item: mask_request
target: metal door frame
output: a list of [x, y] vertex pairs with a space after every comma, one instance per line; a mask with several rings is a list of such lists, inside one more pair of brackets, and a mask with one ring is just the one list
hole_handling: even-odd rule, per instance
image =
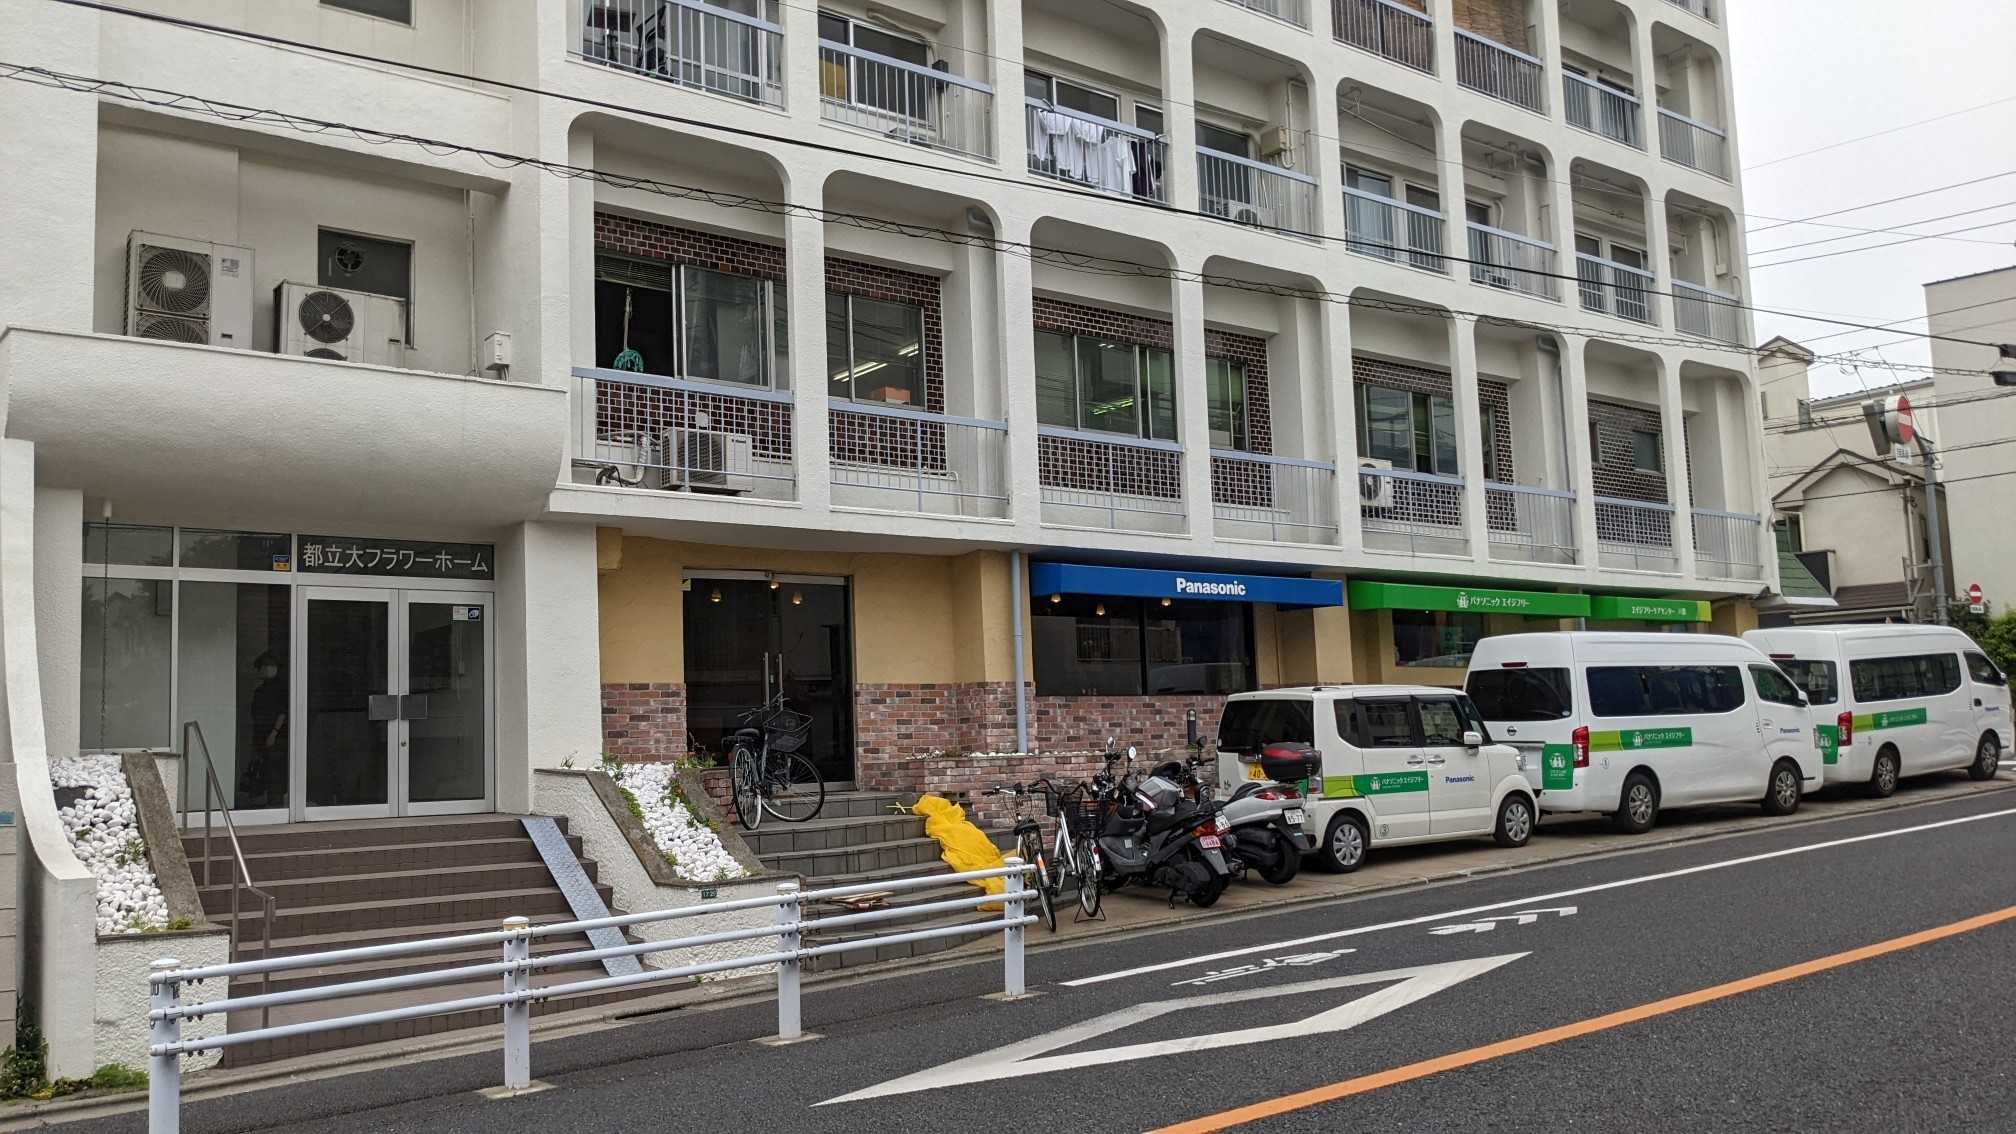
[[404, 718], [397, 722], [398, 742], [395, 752], [392, 798], [398, 815], [413, 816], [485, 813], [493, 811], [496, 792], [495, 703], [495, 664], [496, 636], [493, 631], [494, 593], [477, 591], [403, 590], [396, 593], [399, 619], [397, 684], [402, 692], [412, 691], [410, 608], [416, 601], [482, 607], [484, 678], [482, 696], [484, 791], [481, 798], [417, 803], [410, 798], [410, 726]]

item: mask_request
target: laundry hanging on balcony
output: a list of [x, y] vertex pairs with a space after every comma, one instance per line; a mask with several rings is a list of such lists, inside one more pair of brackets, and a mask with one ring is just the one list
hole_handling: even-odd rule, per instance
[[1126, 133], [1087, 119], [1050, 109], [1041, 109], [1032, 116], [1034, 129], [1031, 144], [1038, 154], [1047, 156], [1057, 175], [1109, 192], [1130, 193], [1134, 191], [1138, 163], [1134, 153], [1135, 141]]

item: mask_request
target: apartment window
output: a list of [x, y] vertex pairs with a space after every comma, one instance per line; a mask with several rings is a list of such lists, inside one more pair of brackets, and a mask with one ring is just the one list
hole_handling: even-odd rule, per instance
[[1243, 604], [1177, 600], [1163, 606], [1159, 600], [1063, 594], [1054, 601], [1039, 601], [1032, 613], [1036, 690], [1045, 696], [1193, 694], [1226, 694], [1251, 688], [1253, 652], [1247, 607]]
[[828, 293], [827, 300], [827, 343], [832, 397], [923, 407], [927, 406], [922, 351], [922, 307], [862, 297]]
[[320, 0], [323, 6], [374, 17], [412, 26], [412, 0]]
[[365, 236], [332, 229], [319, 229], [318, 234], [318, 286], [388, 296], [402, 301], [404, 324], [401, 329], [406, 345], [412, 345], [412, 245], [407, 242]]
[[1630, 432], [1631, 444], [1632, 467], [1634, 471], [1657, 473], [1663, 471], [1663, 464], [1660, 435], [1654, 432], [1634, 429]]
[[1206, 358], [1206, 369], [1208, 421], [1211, 446], [1216, 449], [1246, 451], [1248, 447], [1248, 429], [1246, 405], [1246, 369], [1243, 364], [1222, 359]]
[[1201, 148], [1241, 158], [1250, 158], [1251, 139], [1243, 132], [1228, 129], [1200, 121], [1196, 123], [1196, 144]]
[[1453, 402], [1445, 397], [1361, 384], [1357, 386], [1360, 454], [1390, 463], [1396, 468], [1453, 477], [1460, 475], [1457, 434]]
[[1856, 701], [1863, 702], [1943, 695], [1957, 690], [1961, 683], [1959, 657], [1953, 653], [1850, 660], [1850, 675]]
[[[846, 57], [821, 56], [821, 96], [918, 117], [930, 103], [931, 79], [889, 67], [872, 64], [851, 65]], [[822, 41], [851, 46], [861, 51], [921, 67], [931, 66], [926, 44], [856, 22], [844, 16], [823, 12], [818, 15], [818, 35]]]
[[1638, 666], [1590, 667], [1586, 673], [1592, 714], [1601, 717], [1631, 717], [1728, 713], [1744, 705], [1745, 695], [1739, 666]]
[[1806, 399], [1798, 399], [1796, 409], [1798, 427], [1802, 429], [1812, 428], [1814, 424], [1814, 417], [1811, 402]]
[[783, 340], [783, 314], [768, 280], [682, 265], [615, 257], [598, 257], [596, 289], [596, 364], [602, 367], [759, 386], [770, 384], [773, 373], [783, 373], [773, 358], [773, 348]]
[[1485, 618], [1480, 614], [1397, 610], [1392, 614], [1395, 664], [1401, 667], [1467, 668], [1475, 646], [1485, 634]]
[[1160, 137], [1164, 134], [1166, 121], [1164, 113], [1160, 108], [1144, 105], [1136, 102], [1134, 118], [1136, 127]]
[[1803, 551], [1803, 534], [1801, 517], [1794, 515], [1788, 515], [1774, 522], [1774, 534], [1778, 551], [1782, 553], [1797, 553]]
[[1110, 121], [1120, 121], [1120, 104], [1118, 98], [1113, 95], [1033, 70], [1025, 70], [1025, 95], [1042, 101], [1056, 107], [1092, 115]]
[[1169, 441], [1177, 440], [1172, 356], [1166, 351], [1091, 337], [1040, 331], [1035, 334], [1037, 395], [1039, 423]]

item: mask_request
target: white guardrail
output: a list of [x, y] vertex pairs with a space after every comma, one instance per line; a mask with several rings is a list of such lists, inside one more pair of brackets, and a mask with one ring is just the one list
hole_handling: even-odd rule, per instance
[[[507, 918], [498, 931], [188, 968], [172, 957], [154, 961], [150, 975], [149, 1134], [175, 1134], [180, 1130], [181, 1055], [263, 1041], [459, 1012], [503, 1009], [503, 1088], [518, 1091], [531, 1087], [530, 1022], [533, 1004], [554, 998], [599, 993], [768, 964], [777, 966], [777, 1039], [801, 1039], [801, 962], [808, 958], [887, 945], [1001, 930], [1004, 944], [1004, 993], [1012, 998], [1024, 994], [1023, 929], [1038, 919], [1024, 912], [1024, 876], [1034, 868], [1011, 856], [1000, 868], [910, 879], [886, 880], [800, 893], [797, 883], [782, 883], [775, 895], [534, 927], [523, 917]], [[179, 999], [184, 985], [361, 961], [501, 945], [500, 961], [318, 987], [185, 1004]], [[183, 1040], [182, 1021], [236, 1012], [413, 989], [489, 977], [502, 979], [499, 993]], [[532, 940], [774, 906], [775, 924], [534, 957], [529, 950]], [[778, 946], [770, 952], [534, 988], [529, 985], [532, 972], [618, 957], [635, 956], [775, 937]], [[1003, 892], [813, 919], [802, 916], [807, 902], [997, 878], [1004, 879]], [[1000, 918], [807, 947], [801, 944], [805, 933], [978, 907], [1002, 903]]]

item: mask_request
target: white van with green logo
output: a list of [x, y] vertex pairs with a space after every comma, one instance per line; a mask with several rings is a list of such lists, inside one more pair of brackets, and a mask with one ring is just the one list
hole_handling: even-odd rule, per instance
[[1735, 637], [1676, 633], [1557, 632], [1493, 636], [1480, 640], [1472, 656], [1465, 686], [1494, 738], [1518, 748], [1527, 767], [1537, 768], [1542, 812], [1606, 811], [1627, 832], [1649, 831], [1662, 808], [1756, 801], [1771, 815], [1795, 811], [1803, 795], [1822, 786], [1824, 773], [1819, 744], [1803, 693], [1757, 649]]
[[2008, 680], [1971, 639], [1952, 627], [1920, 625], [1868, 625], [1860, 626], [1767, 628], [1746, 632], [1745, 639], [1772, 657], [1809, 694], [1822, 738], [1827, 782], [1857, 785], [1880, 797], [1891, 794], [1901, 777], [1964, 768], [1978, 781], [1992, 777], [2013, 738]]
[[1521, 846], [1530, 838], [1537, 819], [1534, 789], [1521, 769], [1518, 751], [1493, 741], [1475, 707], [1460, 690], [1424, 686], [1360, 685], [1289, 688], [1238, 694], [1228, 698], [1218, 731], [1220, 785], [1263, 776], [1257, 754], [1271, 744], [1311, 745], [1320, 753], [1321, 779], [1294, 786], [1306, 797], [1305, 826], [1317, 843], [1320, 864], [1336, 872], [1357, 870], [1369, 847], [1492, 836], [1503, 846]]

